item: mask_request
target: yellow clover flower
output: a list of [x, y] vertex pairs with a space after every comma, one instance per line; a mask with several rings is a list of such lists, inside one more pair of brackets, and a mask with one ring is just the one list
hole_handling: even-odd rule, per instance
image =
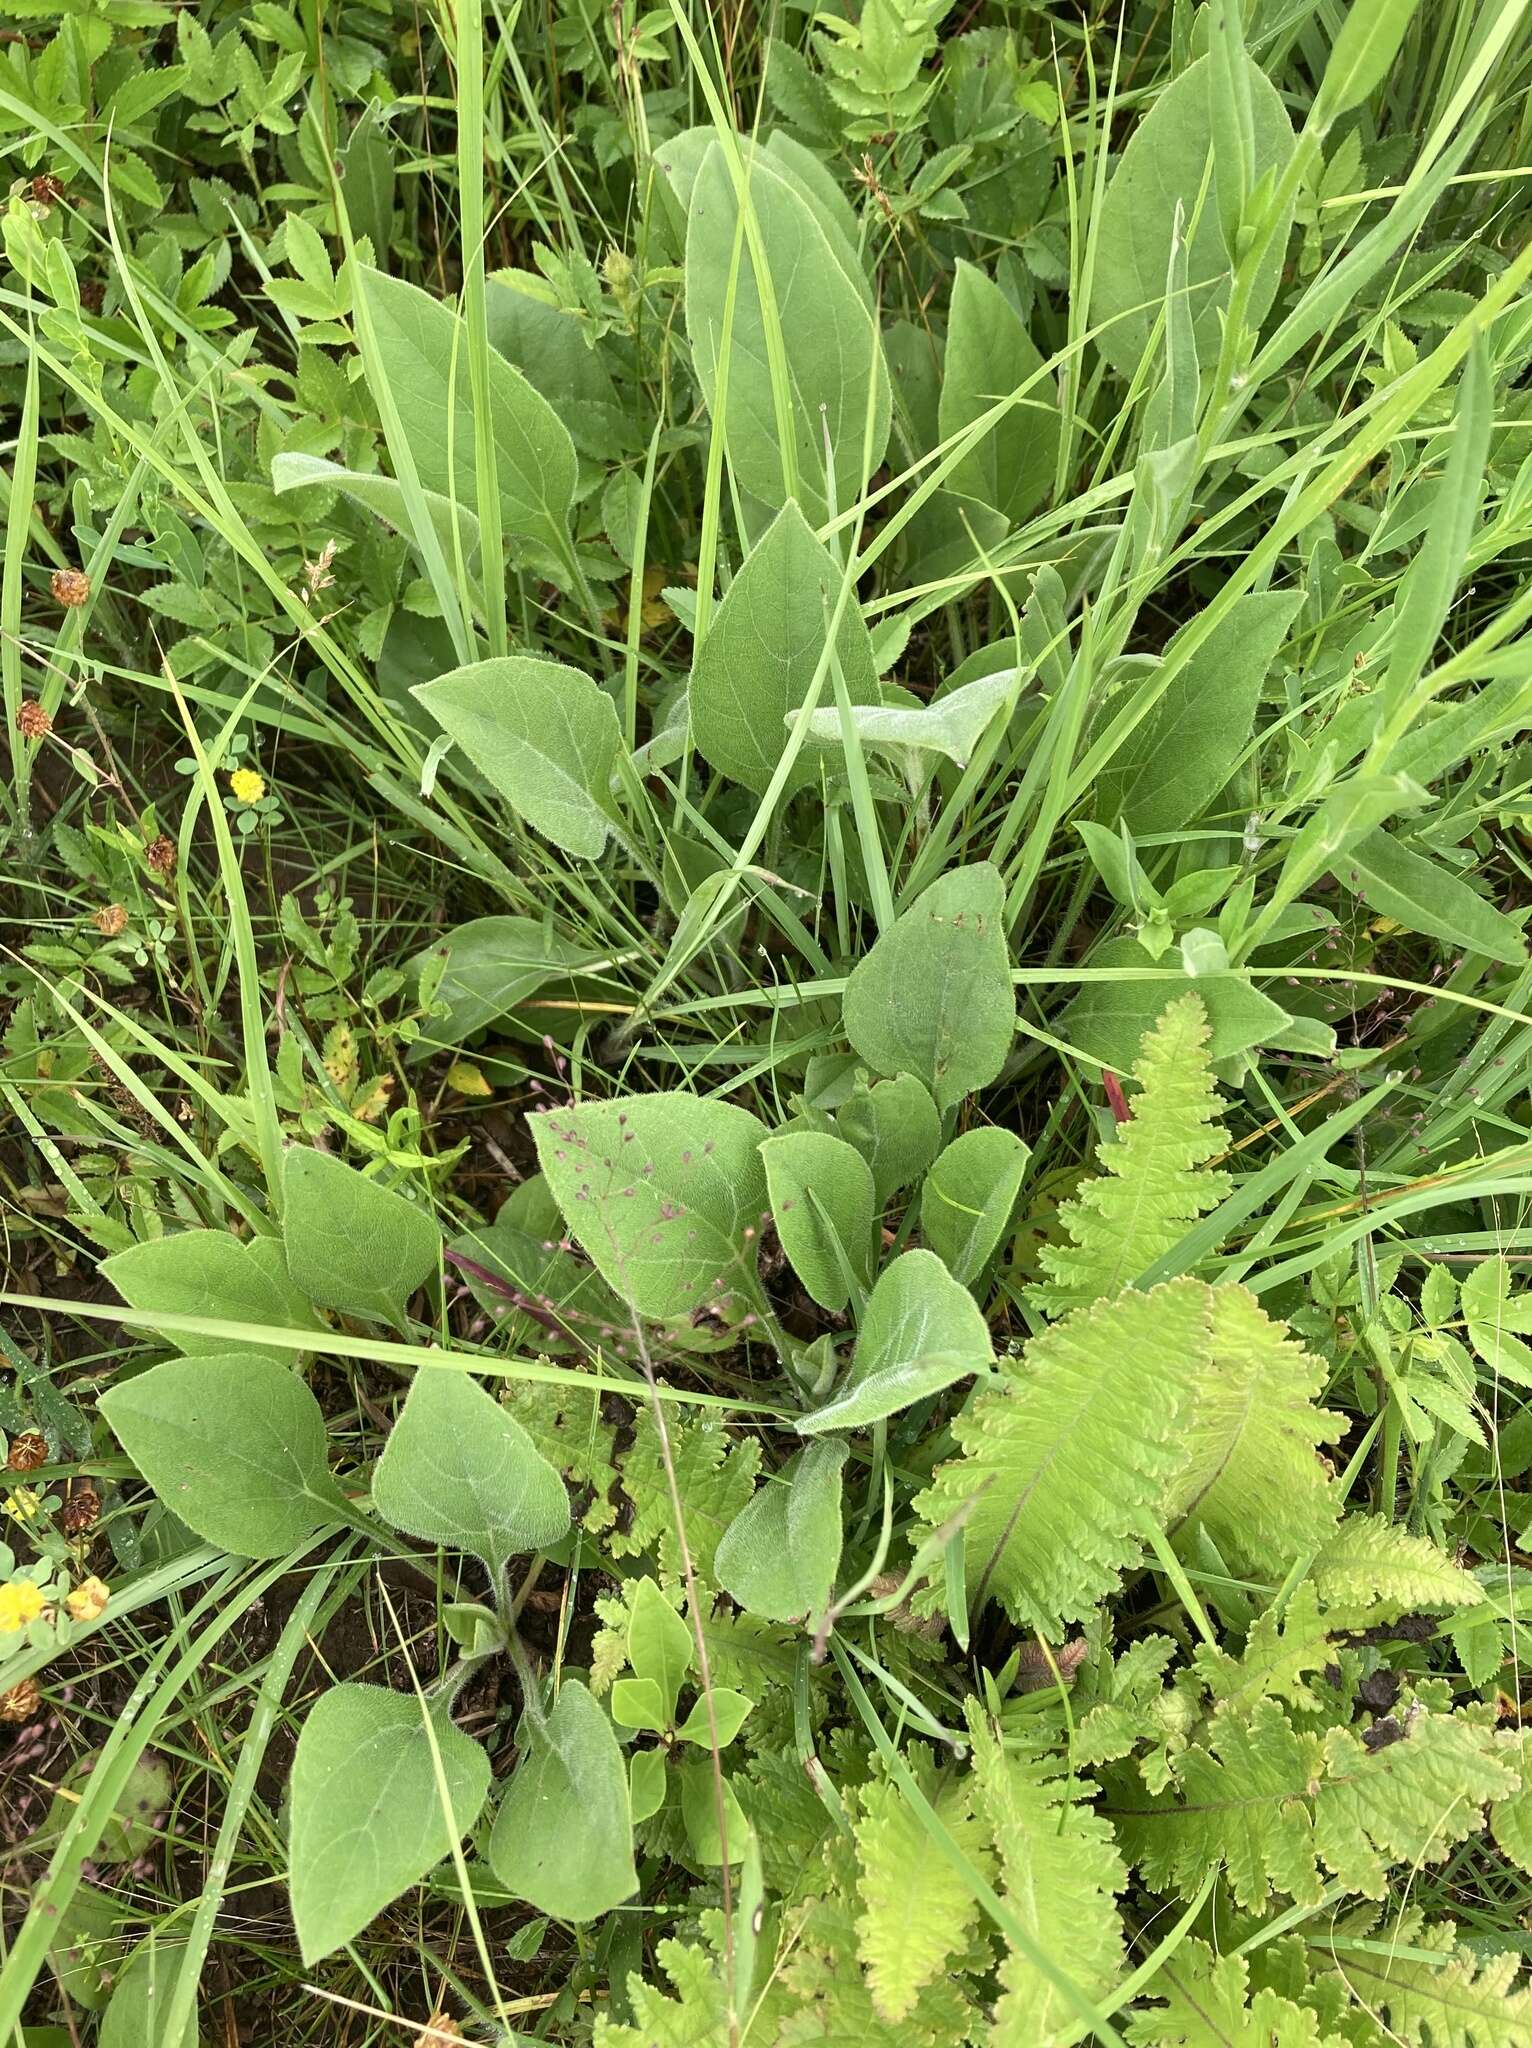
[[70, 1616], [78, 1622], [93, 1622], [105, 1611], [110, 1597], [109, 1589], [100, 1578], [92, 1576], [66, 1596], [65, 1605]]
[[20, 1579], [0, 1586], [0, 1634], [17, 1632], [43, 1613], [46, 1604], [38, 1586], [30, 1580]]
[[233, 771], [229, 778], [231, 791], [238, 801], [245, 804], [258, 803], [265, 795], [266, 785], [261, 775], [252, 769], [241, 768]]

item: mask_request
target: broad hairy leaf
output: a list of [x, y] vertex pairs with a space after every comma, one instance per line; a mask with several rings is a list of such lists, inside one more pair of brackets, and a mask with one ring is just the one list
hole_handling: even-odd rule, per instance
[[[748, 160], [748, 198], [785, 343], [790, 455], [784, 466], [760, 286], [749, 236], [735, 263], [739, 202], [724, 145], [712, 146], [691, 187], [686, 249], [686, 321], [698, 380], [743, 490], [773, 509], [795, 493], [817, 525], [829, 510], [825, 448], [829, 443], [836, 509], [855, 503], [865, 479], [882, 459], [890, 428], [890, 391], [870, 290], [846, 251], [827, 232], [815, 207], [771, 159], [758, 150]], [[727, 350], [727, 392], [722, 421], [717, 421], [721, 360]], [[732, 322], [725, 320], [731, 272], [737, 272]]]
[[[863, 748], [902, 757], [936, 752], [965, 767], [982, 735], [1018, 694], [1021, 681], [1019, 671], [1011, 669], [973, 680], [925, 704], [887, 703], [853, 706], [850, 722]], [[824, 746], [845, 746], [839, 708], [814, 711], [808, 729]]]
[[[411, 515], [403, 489], [396, 479], [385, 474], [356, 472], [321, 457], [290, 451], [277, 454], [272, 461], [272, 489], [279, 494], [307, 488], [326, 488], [339, 492], [375, 515], [407, 538], [413, 538]], [[464, 563], [472, 568], [480, 548], [480, 529], [476, 511], [435, 491], [422, 490], [423, 503], [445, 560], [455, 562], [460, 548]]]
[[1004, 887], [997, 868], [983, 863], [950, 870], [930, 885], [878, 940], [850, 974], [843, 1001], [844, 1023], [849, 1042], [876, 1072], [884, 1075], [911, 1074], [925, 1086], [943, 1112], [999, 1075], [1015, 1031], [1015, 1004], [1004, 925]]
[[400, 1195], [381, 1187], [334, 1155], [309, 1148], [292, 1147], [283, 1162], [284, 1240], [290, 1277], [303, 1293], [320, 1306], [375, 1320], [403, 1323], [409, 1296], [437, 1269], [441, 1236], [432, 1217]]
[[317, 1531], [345, 1520], [343, 1499], [327, 1468], [325, 1422], [316, 1398], [294, 1371], [257, 1352], [169, 1360], [110, 1388], [98, 1401], [100, 1411], [160, 1501], [203, 1539], [242, 1557], [277, 1557], [306, 1544]]
[[[157, 1311], [316, 1332], [323, 1327], [308, 1300], [290, 1280], [282, 1244], [271, 1238], [243, 1241], [222, 1230], [193, 1230], [169, 1234], [134, 1245], [102, 1262], [101, 1270], [131, 1307], [151, 1314]], [[226, 1354], [231, 1340], [167, 1332], [168, 1340], [188, 1356]], [[239, 1348], [272, 1358], [278, 1364], [291, 1365], [299, 1354], [291, 1347], [263, 1344], [254, 1333]]]
[[101, 2022], [99, 2048], [184, 2048], [199, 2048], [202, 2041], [194, 2008], [173, 2044], [163, 2030], [163, 2021], [175, 1996], [188, 1950], [172, 1940], [152, 1938], [139, 1947], [120, 1974]]
[[1130, 1073], [1146, 1031], [1177, 996], [1194, 993], [1208, 1015], [1208, 1056], [1215, 1061], [1236, 1059], [1256, 1046], [1288, 1046], [1311, 1057], [1328, 1058], [1335, 1049], [1335, 1031], [1310, 1017], [1292, 1016], [1243, 973], [1190, 974], [1172, 968], [1162, 974], [1151, 974], [1149, 956], [1135, 938], [1109, 939], [1089, 956], [1092, 970], [1132, 967], [1132, 977], [1087, 982], [1059, 1020], [1059, 1035], [1115, 1073]]
[[502, 915], [476, 919], [453, 929], [412, 963], [417, 974], [433, 954], [445, 954], [446, 964], [436, 988], [436, 1000], [447, 1007], [447, 1017], [429, 1021], [425, 1028], [433, 1042], [457, 1043], [529, 999], [550, 981], [568, 977], [569, 971], [598, 960], [602, 956], [561, 937], [548, 923], [524, 916]]
[[[782, 758], [788, 726], [805, 700], [820, 664], [843, 573], [813, 532], [797, 502], [787, 502], [757, 542], [736, 575], [695, 658], [688, 692], [695, 745], [715, 769], [758, 793], [765, 793]], [[846, 693], [853, 706], [877, 705], [879, 688], [870, 637], [853, 594], [847, 598], [836, 640], [836, 652]], [[819, 779], [824, 737], [804, 744], [788, 783], [789, 791]], [[820, 703], [835, 706], [834, 679], [825, 673]]]
[[617, 1294], [642, 1315], [663, 1319], [756, 1299], [756, 1244], [767, 1209], [767, 1187], [759, 1150], [766, 1129], [752, 1114], [729, 1104], [682, 1093], [662, 1093], [550, 1110], [529, 1118], [540, 1165], [571, 1231]]
[[835, 1111], [836, 1131], [859, 1149], [872, 1171], [877, 1209], [881, 1213], [893, 1194], [919, 1179], [936, 1155], [941, 1141], [940, 1118], [927, 1087], [907, 1073], [869, 1084], [864, 1077], [859, 1078], [850, 1095]]
[[[957, 261], [950, 308], [939, 409], [939, 439], [947, 442], [1042, 370], [1043, 359], [1017, 311], [1000, 286], [970, 262]], [[1047, 377], [1040, 377], [953, 471], [946, 488], [1000, 512], [1012, 526], [1020, 523], [1044, 499], [1053, 486], [1061, 423], [1055, 388]]]
[[936, 1158], [922, 1188], [920, 1213], [921, 1231], [928, 1245], [939, 1255], [954, 1278], [966, 1286], [976, 1280], [999, 1245], [1010, 1220], [1030, 1156], [1029, 1148], [1014, 1133], [996, 1126], [981, 1126], [960, 1135]]
[[876, 1193], [872, 1172], [859, 1151], [842, 1138], [818, 1131], [789, 1131], [768, 1138], [761, 1147], [773, 1220], [785, 1253], [808, 1293], [820, 1306], [835, 1312], [847, 1307], [851, 1280], [864, 1287], [869, 1280]]
[[627, 1642], [629, 1664], [637, 1680], [655, 1686], [664, 1717], [659, 1726], [670, 1726], [674, 1719], [678, 1695], [694, 1660], [694, 1645], [690, 1628], [652, 1579], [645, 1577], [638, 1582], [631, 1604]]
[[1514, 966], [1525, 963], [1528, 947], [1519, 920], [1494, 907], [1470, 883], [1440, 863], [1405, 845], [1381, 828], [1351, 846], [1331, 872], [1341, 885], [1365, 902], [1369, 913], [1388, 915], [1409, 930], [1433, 936], [1448, 945]]
[[606, 1714], [581, 1681], [566, 1677], [546, 1717], [523, 1716], [526, 1750], [495, 1818], [488, 1853], [496, 1878], [517, 1896], [556, 1918], [585, 1923], [612, 1909], [637, 1891], [627, 1773], [623, 1756]]
[[[1263, 681], [1302, 604], [1301, 592], [1250, 592], [1237, 599], [1097, 775], [1093, 787], [1095, 817], [1111, 826], [1121, 819], [1135, 836], [1181, 831], [1202, 817], [1226, 785], [1251, 736]], [[1107, 699], [1103, 716], [1114, 719], [1121, 708], [1121, 696]], [[1152, 672], [1138, 687], [1154, 689]], [[1165, 652], [1174, 654], [1174, 638]]]
[[[382, 369], [402, 422], [420, 484], [427, 490], [471, 508], [479, 504], [475, 475], [475, 428], [466, 329], [450, 306], [404, 280], [358, 265], [358, 288], [365, 297]], [[559, 557], [567, 553], [569, 516], [578, 477], [572, 438], [550, 404], [497, 352], [489, 355], [490, 420], [502, 517], [508, 531]]]
[[490, 1781], [486, 1751], [414, 1695], [348, 1682], [322, 1694], [301, 1729], [292, 1769], [290, 1879], [293, 1914], [305, 1963], [311, 1963], [348, 1943], [390, 1904], [450, 1853], [479, 1817]]
[[373, 1505], [393, 1526], [419, 1538], [477, 1555], [495, 1575], [511, 1555], [546, 1549], [561, 1539], [571, 1525], [568, 1497], [561, 1476], [539, 1453], [523, 1426], [464, 1372], [450, 1367], [419, 1366], [403, 1408], [389, 1436], [372, 1480]]
[[[1131, 136], [1107, 187], [1096, 232], [1095, 270], [1090, 317], [1102, 355], [1122, 376], [1131, 375], [1144, 352], [1162, 307], [1178, 203], [1186, 209], [1188, 287], [1199, 363], [1214, 362], [1220, 342], [1220, 314], [1227, 305], [1233, 270], [1211, 176], [1201, 208], [1192, 216], [1208, 170], [1213, 141], [1209, 99], [1209, 58], [1188, 65], [1158, 96]], [[1269, 171], [1280, 175], [1294, 149], [1292, 125], [1280, 98], [1262, 72], [1248, 60], [1254, 180]], [[1249, 300], [1249, 319], [1257, 325], [1270, 307], [1280, 280], [1286, 235], [1278, 235]]]
[[897, 1412], [993, 1364], [993, 1348], [986, 1323], [967, 1288], [956, 1281], [934, 1251], [918, 1248], [904, 1252], [883, 1270], [869, 1298], [850, 1367], [833, 1400], [798, 1421], [800, 1434], [858, 1428]]
[[591, 860], [601, 856], [614, 825], [610, 784], [622, 742], [614, 703], [587, 675], [562, 663], [528, 655], [505, 655], [466, 665], [413, 688], [412, 693], [521, 818], [566, 852]]
[[842, 1545], [841, 1473], [848, 1449], [844, 1441], [832, 1439], [810, 1444], [761, 1485], [721, 1538], [715, 1557], [715, 1572], [721, 1586], [748, 1612], [777, 1622], [811, 1618], [822, 1609], [832, 1590]]

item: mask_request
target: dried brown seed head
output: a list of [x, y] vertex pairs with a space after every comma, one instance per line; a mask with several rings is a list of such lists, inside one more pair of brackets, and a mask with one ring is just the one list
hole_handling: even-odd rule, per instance
[[29, 1677], [19, 1682], [0, 1694], [0, 1724], [21, 1724], [35, 1717], [42, 1705], [42, 1696], [36, 1680]]
[[146, 849], [146, 860], [151, 870], [162, 877], [168, 878], [174, 874], [177, 863], [177, 850], [175, 844], [167, 835], [161, 834]]
[[73, 1486], [62, 1508], [60, 1519], [64, 1531], [71, 1535], [81, 1534], [93, 1528], [100, 1517], [101, 1505], [100, 1496], [94, 1487], [87, 1483], [81, 1482]]
[[48, 735], [52, 728], [52, 719], [45, 707], [38, 700], [26, 699], [18, 706], [15, 721], [18, 732], [27, 740], [39, 740]]
[[125, 928], [128, 921], [127, 911], [121, 903], [115, 903], [103, 907], [96, 912], [93, 920], [98, 931], [108, 938], [117, 937]]
[[91, 584], [89, 576], [78, 570], [63, 568], [53, 572], [50, 585], [55, 600], [64, 608], [76, 608], [84, 605], [91, 595]]
[[48, 1446], [45, 1437], [38, 1431], [25, 1431], [12, 1439], [7, 1460], [7, 1469], [13, 1472], [29, 1472], [37, 1469], [48, 1461]]

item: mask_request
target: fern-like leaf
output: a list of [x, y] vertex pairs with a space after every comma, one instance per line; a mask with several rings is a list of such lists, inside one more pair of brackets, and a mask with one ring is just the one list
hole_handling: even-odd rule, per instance
[[1107, 1803], [1125, 1851], [1151, 1886], [1193, 1895], [1210, 1868], [1224, 1867], [1235, 1900], [1254, 1911], [1274, 1895], [1316, 1905], [1323, 1895], [1321, 1864], [1353, 1892], [1382, 1899], [1391, 1866], [1442, 1861], [1453, 1845], [1478, 1831], [1486, 1802], [1510, 1796], [1520, 1783], [1511, 1758], [1493, 1729], [1463, 1715], [1407, 1709], [1400, 1738], [1372, 1751], [1347, 1727], [1333, 1727], [1324, 1737], [1295, 1728], [1275, 1699], [1260, 1701], [1247, 1718], [1216, 1716], [1203, 1743], [1193, 1744], [1173, 1763], [1173, 1788], [1145, 1802], [1126, 1794]]
[[1247, 1291], [1180, 1278], [1144, 1294], [1130, 1290], [1075, 1314], [1040, 1335], [971, 1400], [953, 1427], [963, 1456], [939, 1469], [915, 1508], [938, 1526], [966, 1507], [967, 1583], [975, 1606], [991, 1595], [1050, 1640], [1115, 1589], [1121, 1572], [1142, 1562], [1147, 1525], [1206, 1528], [1226, 1557], [1251, 1573], [1282, 1576], [1294, 1556], [1323, 1543], [1339, 1512], [1339, 1495], [1314, 1450], [1339, 1430], [1339, 1420], [1312, 1405], [1322, 1369], [1267, 1318]]
[[1336, 1523], [1341, 1504], [1331, 1476], [1316, 1454], [1320, 1445], [1341, 1436], [1345, 1419], [1313, 1405], [1324, 1380], [1324, 1367], [1261, 1310], [1253, 1295], [1240, 1286], [1205, 1288], [1207, 1328], [1198, 1352], [1188, 1359], [1190, 1396], [1185, 1405], [1188, 1460], [1173, 1489], [1167, 1513], [1170, 1523], [1205, 1528], [1229, 1562], [1255, 1575], [1281, 1576], [1293, 1559], [1323, 1542]]
[[1415, 1610], [1454, 1609], [1478, 1605], [1487, 1597], [1481, 1584], [1428, 1541], [1379, 1518], [1353, 1514], [1344, 1520], [1315, 1560], [1310, 1577], [1326, 1608], [1331, 1628], [1374, 1626]]
[[[979, 1917], [979, 1909], [971, 1890], [943, 1858], [933, 1855], [930, 1837], [899, 1785], [882, 1779], [866, 1787], [861, 1796], [862, 1813], [854, 1829], [859, 1869], [857, 1887], [862, 1909], [856, 1923], [858, 1953], [874, 2006], [887, 2021], [902, 2021], [914, 2007], [922, 1989], [936, 1979]], [[939, 1775], [923, 1746], [913, 1743], [906, 1754], [923, 1791], [955, 1843], [988, 1878], [991, 1869], [982, 1827], [970, 1806], [971, 1782], [965, 1777]]]
[[1133, 1073], [1138, 1085], [1130, 1116], [1113, 1143], [1097, 1149], [1103, 1172], [1083, 1185], [1076, 1199], [1060, 1208], [1060, 1219], [1074, 1243], [1068, 1246], [1043, 1245], [1039, 1256], [1051, 1279], [1033, 1290], [1033, 1299], [1053, 1315], [1112, 1294], [1133, 1283], [1157, 1258], [1174, 1247], [1196, 1219], [1216, 1206], [1228, 1187], [1227, 1176], [1206, 1167], [1227, 1145], [1207, 1049], [1209, 1029], [1201, 1000], [1191, 993], [1171, 1003], [1144, 1040]]
[[[1532, 1990], [1517, 1982], [1523, 1960], [1519, 1952], [1488, 1955], [1458, 1946], [1455, 1926], [1450, 1922], [1426, 1925], [1412, 1912], [1388, 1928], [1389, 1939], [1365, 1949], [1350, 1948], [1332, 1961], [1342, 1969], [1351, 1994], [1386, 2021], [1390, 2038], [1430, 2048], [1532, 2048]], [[1434, 1951], [1442, 1958], [1438, 1964], [1418, 1958], [1419, 1950]], [[1322, 1946], [1315, 1945], [1315, 1962], [1329, 1960]]]
[[1311, 1583], [1300, 1584], [1280, 1616], [1273, 1609], [1257, 1617], [1249, 1628], [1242, 1654], [1235, 1656], [1222, 1649], [1198, 1647], [1192, 1666], [1209, 1693], [1215, 1714], [1246, 1715], [1262, 1697], [1278, 1698], [1298, 1707], [1313, 1708], [1319, 1703], [1308, 1681], [1310, 1674], [1320, 1671], [1333, 1659], [1330, 1622]]
[[1206, 1325], [1205, 1289], [1190, 1281], [1100, 1304], [1035, 1338], [1021, 1361], [1006, 1361], [1002, 1378], [975, 1395], [954, 1426], [963, 1456], [939, 1469], [914, 1506], [927, 1521], [940, 1525], [968, 1506], [964, 1537], [968, 1584], [975, 1606], [991, 1596], [1049, 1640], [1059, 1641], [1065, 1622], [1080, 1617], [1115, 1588], [1123, 1569], [1140, 1563], [1147, 1519], [1158, 1514], [1185, 1456], [1177, 1432], [1186, 1358]]
[[1265, 1987], [1250, 1993], [1248, 1965], [1238, 1956], [1219, 1957], [1204, 1943], [1194, 1939], [1181, 1945], [1151, 1983], [1147, 1996], [1163, 2002], [1136, 2017], [1126, 2031], [1133, 2048], [1347, 2048], [1341, 2036], [1323, 2033], [1317, 2014]]
[[[1002, 1744], [973, 1705], [969, 1714], [980, 1813], [991, 1829], [1003, 1873], [1005, 1903], [1044, 1952], [1065, 1961], [1075, 1983], [1094, 1998], [1106, 1992], [1121, 1973], [1124, 1949], [1117, 1897], [1126, 1888], [1127, 1874], [1108, 1823], [1079, 1798], [1079, 1782], [1059, 1774], [1064, 1760], [1023, 1743]], [[1077, 2012], [1023, 1954], [1012, 1949], [999, 1971], [1003, 1988], [989, 2037], [990, 2048], [1048, 2048], [1064, 2030], [1077, 2031]]]

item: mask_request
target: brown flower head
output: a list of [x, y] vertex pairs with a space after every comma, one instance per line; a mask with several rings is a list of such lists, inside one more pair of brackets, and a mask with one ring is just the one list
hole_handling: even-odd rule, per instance
[[42, 1697], [36, 1679], [26, 1678], [0, 1694], [0, 1724], [21, 1724], [31, 1719], [40, 1711]]
[[126, 907], [119, 903], [115, 903], [103, 907], [96, 912], [93, 920], [98, 931], [108, 938], [116, 937], [125, 929], [128, 919]]
[[17, 709], [15, 721], [18, 732], [26, 739], [36, 741], [48, 735], [52, 728], [52, 718], [39, 700], [24, 699]]
[[99, 314], [104, 303], [105, 287], [100, 279], [82, 279], [79, 284], [79, 292], [81, 305], [84, 310], [92, 314]]
[[64, 187], [59, 178], [51, 173], [44, 173], [35, 177], [31, 183], [31, 196], [34, 202], [43, 205], [54, 205], [64, 198]]
[[48, 1461], [48, 1446], [45, 1437], [39, 1432], [30, 1430], [21, 1433], [11, 1440], [7, 1462], [7, 1469], [13, 1472], [29, 1472], [37, 1469]]
[[63, 568], [53, 572], [50, 585], [55, 600], [64, 608], [76, 608], [84, 605], [91, 595], [91, 584], [89, 576], [78, 570]]
[[161, 834], [146, 849], [146, 859], [151, 871], [167, 879], [174, 874], [177, 863], [177, 850], [175, 844], [168, 836]]
[[73, 1486], [62, 1507], [60, 1519], [64, 1531], [71, 1535], [81, 1534], [93, 1528], [99, 1519], [101, 1508], [100, 1496], [94, 1487], [84, 1481]]

